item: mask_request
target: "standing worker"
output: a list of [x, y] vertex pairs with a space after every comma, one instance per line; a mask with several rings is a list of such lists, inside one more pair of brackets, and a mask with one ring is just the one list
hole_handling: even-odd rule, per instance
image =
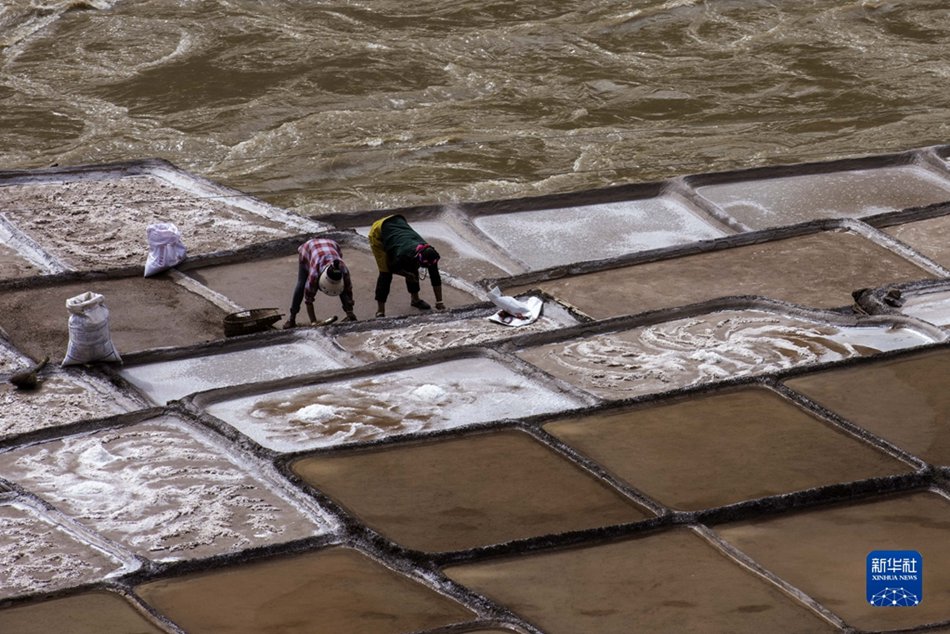
[[282, 326], [286, 329], [297, 326], [295, 319], [303, 300], [312, 326], [317, 323], [314, 307], [315, 297], [318, 289], [331, 296], [339, 296], [343, 310], [346, 314], [344, 321], [356, 321], [350, 273], [342, 259], [342, 250], [336, 241], [326, 238], [312, 238], [298, 248], [299, 260], [298, 277], [293, 296], [288, 320]]
[[410, 226], [403, 216], [398, 214], [385, 217], [373, 223], [369, 232], [369, 241], [379, 272], [375, 292], [375, 298], [377, 302], [377, 317], [385, 317], [385, 307], [394, 274], [405, 277], [407, 289], [411, 297], [411, 306], [425, 311], [431, 308], [427, 302], [419, 297], [420, 280], [425, 278], [425, 272], [420, 276], [420, 269], [428, 272], [436, 302], [435, 307], [440, 310], [445, 308], [442, 298], [441, 278], [438, 267], [439, 255], [435, 248], [424, 241]]

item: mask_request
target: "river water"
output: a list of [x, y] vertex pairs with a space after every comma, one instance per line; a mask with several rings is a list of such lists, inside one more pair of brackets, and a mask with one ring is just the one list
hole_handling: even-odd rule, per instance
[[945, 0], [886, 1], [882, 0], [539, 0], [521, 3], [493, 0], [340, 0], [326, 1], [172, 0], [122, 1], [0, 0], [0, 170], [157, 157], [304, 214], [319, 214], [441, 202], [527, 196], [659, 179], [684, 174], [892, 152], [950, 141], [950, 14]]

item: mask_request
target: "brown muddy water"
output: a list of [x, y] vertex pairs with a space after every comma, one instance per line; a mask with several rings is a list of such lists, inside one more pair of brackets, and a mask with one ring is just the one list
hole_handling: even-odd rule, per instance
[[276, 204], [311, 214], [455, 200], [480, 200], [566, 191], [692, 173], [884, 153], [946, 142], [950, 128], [946, 37], [950, 21], [944, 0], [805, 0], [798, 2], [755, 0], [566, 0], [526, 3], [371, 0], [361, 2], [265, 3], [242, 0], [66, 1], [5, 0], [0, 13], [0, 167], [19, 168], [162, 157], [190, 171], [258, 195]]

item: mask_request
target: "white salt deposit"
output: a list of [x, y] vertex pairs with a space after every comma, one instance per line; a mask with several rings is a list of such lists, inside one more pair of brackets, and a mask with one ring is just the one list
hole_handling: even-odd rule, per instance
[[484, 316], [479, 316], [428, 324], [422, 328], [418, 324], [405, 327], [380, 329], [369, 331], [344, 334], [336, 338], [337, 343], [360, 359], [367, 361], [389, 360], [409, 355], [461, 346], [482, 345], [490, 342], [530, 333], [547, 331], [578, 323], [565, 310], [550, 302], [545, 302], [541, 317], [532, 323], [521, 327], [512, 328], [494, 323], [486, 319], [492, 312], [486, 312]]
[[474, 224], [507, 252], [524, 262], [533, 270], [575, 262], [601, 259], [723, 236], [727, 233], [711, 220], [668, 196], [647, 199], [576, 207], [482, 216], [474, 219]]
[[82, 543], [66, 529], [29, 506], [13, 502], [0, 504], [0, 599], [36, 592], [49, 592], [103, 580], [114, 574], [127, 572], [128, 568], [122, 561], [87, 543]]
[[255, 461], [243, 460], [170, 415], [130, 427], [105, 430], [32, 445], [0, 454], [0, 473], [64, 511], [85, 526], [147, 558], [160, 561], [213, 556], [320, 534], [332, 524], [325, 518], [309, 517], [283, 492], [276, 490], [272, 480], [265, 479], [270, 468]]
[[56, 370], [46, 374], [40, 373], [41, 384], [37, 390], [20, 390], [8, 383], [0, 384], [0, 438], [89, 419], [100, 418], [136, 410], [144, 406], [145, 402], [124, 394], [110, 383], [80, 370]]
[[950, 326], [950, 290], [947, 291], [925, 292], [906, 295], [904, 303], [900, 310], [907, 315], [921, 319], [938, 326]]
[[521, 351], [518, 356], [603, 398], [622, 398], [660, 392], [723, 379], [759, 375], [808, 364], [827, 362], [889, 350], [933, 343], [933, 339], [925, 333], [909, 328], [893, 328], [886, 326], [841, 326], [768, 312], [751, 311], [725, 311], [619, 332], [599, 335], [562, 344], [552, 344]]
[[123, 377], [138, 388], [154, 402], [160, 405], [196, 392], [223, 387], [282, 378], [342, 367], [343, 363], [334, 357], [328, 347], [311, 341], [280, 344], [203, 356], [124, 367], [120, 372]]
[[231, 200], [226, 197], [191, 191], [197, 184], [169, 170], [159, 170], [160, 174], [128, 176], [95, 180], [64, 181], [7, 185], [3, 187], [4, 212], [10, 223], [64, 265], [79, 269], [95, 269], [138, 264], [144, 265], [148, 249], [145, 231], [148, 225], [157, 222], [172, 222], [178, 227], [190, 255], [233, 249], [269, 239], [299, 234], [306, 227], [322, 227], [316, 223], [275, 210], [267, 215], [251, 209], [252, 205], [241, 196]]
[[578, 407], [583, 403], [578, 398], [561, 393], [534, 381], [491, 359], [477, 357], [457, 360], [385, 374], [278, 391], [211, 404], [206, 409], [209, 413], [230, 424], [263, 446], [278, 451], [289, 452], [372, 440], [414, 432], [450, 429], [498, 419], [515, 418]]
[[337, 411], [332, 406], [319, 404], [312, 404], [299, 409], [296, 416], [301, 420], [308, 423], [323, 423], [328, 421], [336, 415]]
[[875, 169], [833, 172], [824, 174], [802, 175], [701, 186], [697, 188], [698, 193], [722, 208], [726, 213], [753, 230], [792, 224], [822, 218], [855, 218], [950, 200], [950, 181], [926, 169], [915, 166], [896, 166]]
[[426, 384], [416, 388], [411, 392], [411, 396], [419, 401], [436, 402], [446, 396], [445, 390], [438, 386], [430, 384]]

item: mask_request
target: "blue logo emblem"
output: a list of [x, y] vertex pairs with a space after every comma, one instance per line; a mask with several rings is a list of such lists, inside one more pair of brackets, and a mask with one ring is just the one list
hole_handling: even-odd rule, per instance
[[923, 577], [923, 560], [919, 552], [911, 550], [881, 550], [869, 552], [866, 561], [866, 595], [868, 603], [877, 607], [910, 607], [918, 605], [922, 601]]

